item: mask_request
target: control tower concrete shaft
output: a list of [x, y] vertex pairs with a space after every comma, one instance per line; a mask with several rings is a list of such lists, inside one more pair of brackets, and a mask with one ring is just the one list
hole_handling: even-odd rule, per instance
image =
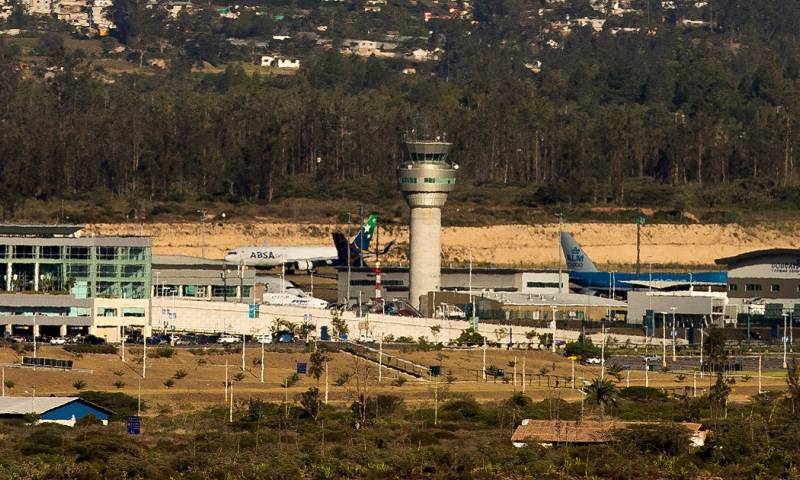
[[409, 260], [410, 264], [409, 285], [409, 303], [415, 307], [420, 308], [420, 296], [439, 289], [441, 273], [441, 207], [445, 204], [448, 195], [455, 187], [456, 173], [457, 167], [448, 161], [448, 154], [451, 144], [436, 140], [415, 140], [406, 142], [407, 159], [398, 168], [398, 187], [403, 194], [411, 210], [410, 217], [410, 237]]

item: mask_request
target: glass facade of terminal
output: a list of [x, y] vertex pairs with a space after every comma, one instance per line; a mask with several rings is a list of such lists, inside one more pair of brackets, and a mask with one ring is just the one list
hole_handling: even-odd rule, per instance
[[115, 298], [138, 299], [149, 298], [150, 288], [151, 248], [142, 246], [80, 246], [63, 244], [59, 245], [0, 245], [0, 288], [8, 292], [33, 292], [59, 294], [71, 293], [77, 298]]

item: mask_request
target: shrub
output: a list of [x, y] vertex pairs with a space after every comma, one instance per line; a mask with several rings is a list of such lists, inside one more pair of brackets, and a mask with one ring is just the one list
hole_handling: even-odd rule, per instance
[[407, 380], [404, 376], [400, 375], [390, 384], [393, 386], [398, 387], [402, 387], [407, 381]]
[[15, 387], [15, 383], [14, 381], [10, 379], [6, 379], [4, 382], [4, 384], [5, 388], [9, 389], [13, 389]]
[[474, 328], [468, 328], [463, 331], [454, 342], [460, 345], [478, 345], [484, 343], [484, 337], [478, 333]]
[[481, 406], [476, 400], [470, 397], [463, 397], [465, 398], [453, 399], [443, 404], [441, 408], [442, 418], [453, 420], [464, 419], [470, 419], [478, 417], [481, 412]]
[[174, 373], [173, 377], [175, 380], [179, 380], [185, 378], [188, 374], [185, 370], [181, 369], [179, 369]]
[[283, 386], [287, 388], [292, 386], [297, 383], [300, 379], [299, 375], [295, 372], [291, 376], [287, 377], [283, 383]]
[[156, 348], [148, 351], [148, 356], [155, 358], [171, 358], [176, 355], [176, 349], [169, 347], [159, 347], [161, 348]]
[[663, 401], [667, 400], [667, 395], [662, 391], [656, 388], [640, 386], [633, 386], [621, 389], [619, 395], [621, 398], [637, 402], [659, 401]]
[[118, 380], [113, 383], [113, 384], [117, 389], [121, 389], [125, 387], [126, 385], [126, 383], [120, 380]]
[[245, 377], [245, 373], [243, 372], [239, 372], [232, 376], [233, 380], [234, 380], [238, 382], [242, 381]]
[[589, 339], [584, 339], [586, 340], [566, 344], [564, 352], [565, 357], [574, 356], [584, 359], [600, 356], [601, 352], [599, 347], [593, 345], [592, 341]]
[[119, 377], [124, 376], [124, 371], [121, 370], [117, 370], [113, 372], [114, 375]]
[[689, 451], [689, 432], [683, 425], [667, 424], [635, 425], [615, 432], [615, 437], [624, 445], [633, 447], [641, 453], [652, 453], [674, 457]]
[[397, 343], [406, 343], [410, 344], [415, 343], [414, 339], [412, 337], [406, 336], [400, 336], [394, 341]]
[[101, 345], [83, 344], [70, 344], [63, 347], [65, 351], [77, 354], [118, 354], [118, 349], [116, 346], [108, 344]]
[[347, 372], [343, 372], [335, 379], [334, 383], [335, 385], [340, 387], [344, 385], [348, 382], [351, 377], [351, 374]]
[[72, 386], [77, 390], [82, 390], [87, 387], [87, 383], [84, 381], [79, 379], [74, 382], [73, 382]]
[[174, 386], [175, 384], [175, 382], [171, 377], [163, 382], [163, 385], [168, 388], [170, 388]]

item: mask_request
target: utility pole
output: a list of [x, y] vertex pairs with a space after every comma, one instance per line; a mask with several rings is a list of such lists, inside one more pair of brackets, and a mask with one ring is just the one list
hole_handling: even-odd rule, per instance
[[243, 372], [245, 371], [246, 367], [246, 336], [243, 332], [242, 337], [242, 366], [241, 368]]
[[483, 361], [482, 378], [485, 383], [486, 381], [486, 356], [487, 344], [485, 336], [483, 339]]
[[672, 360], [674, 364], [676, 361], [676, 338], [677, 334], [676, 325], [676, 320], [675, 315], [676, 307], [670, 307], [672, 314], [672, 329], [671, 333], [672, 341]]
[[326, 360], [325, 365], [325, 393], [324, 402], [327, 406], [328, 403], [329, 395], [329, 374], [328, 363]]
[[783, 342], [783, 368], [784, 370], [788, 368], [787, 359], [787, 345], [788, 341], [787, 330], [787, 318], [788, 316], [785, 312], [781, 315], [783, 316], [784, 324], [782, 340]]
[[515, 355], [514, 359], [513, 368], [513, 385], [515, 388], [516, 390], [517, 378], [517, 358]]
[[559, 293], [562, 293], [562, 252], [560, 246], [561, 239], [562, 235], [563, 223], [563, 213], [557, 213], [556, 216], [559, 220], [559, 233], [557, 241], [557, 251], [558, 273], [558, 282], [559, 286], [558, 289]]
[[142, 374], [142, 378], [146, 378], [147, 353], [147, 340], [146, 329], [146, 325], [143, 329], [143, 330], [145, 334], [143, 338], [143, 355]]
[[762, 387], [762, 357], [760, 354], [758, 357], [758, 392], [759, 396], [762, 392], [763, 394]]
[[208, 212], [205, 208], [201, 210], [197, 210], [201, 217], [201, 257], [205, 259], [205, 224]]
[[526, 385], [526, 357], [527, 356], [523, 357], [522, 372], [522, 391], [523, 395], [525, 393]]
[[703, 353], [704, 331], [704, 320], [701, 324], [700, 333], [700, 375], [701, 379], [703, 378], [704, 362], [704, 357], [703, 359], [704, 351]]
[[637, 279], [641, 272], [640, 265], [640, 255], [641, 233], [641, 226], [644, 224], [645, 220], [640, 208], [637, 208], [637, 213], [636, 224], [637, 228], [636, 249], [636, 271]]
[[572, 388], [574, 391], [575, 387], [575, 359], [573, 356], [571, 359], [571, 364]]
[[666, 312], [662, 312], [662, 367], [666, 367]]
[[230, 387], [230, 393], [229, 414], [229, 423], [232, 423], [233, 417], [233, 384], [231, 384]]
[[552, 332], [552, 336], [551, 349], [552, 353], [556, 353], [556, 335], [557, 331], [556, 314], [556, 307], [552, 305], [552, 314], [553, 316], [551, 324]]
[[381, 338], [379, 342], [379, 363], [378, 382], [381, 383], [382, 381], [382, 355], [383, 357], [382, 351], [383, 337], [381, 334]]
[[124, 324], [121, 327], [122, 332], [121, 333], [121, 359], [124, 364], [126, 362], [125, 357], [125, 339], [126, 335], [125, 332], [126, 328]]
[[347, 278], [346, 295], [345, 306], [349, 305], [350, 298], [351, 294], [351, 280], [352, 258], [350, 248], [350, 239], [352, 235], [351, 231], [352, 223], [352, 214], [349, 212], [347, 212], [348, 224], [347, 249]]
[[601, 338], [601, 379], [604, 379], [605, 371], [605, 354], [604, 356], [606, 339], [605, 334], [605, 327], [602, 323], [601, 328], [602, 335]]
[[264, 343], [262, 340], [261, 344], [261, 348], [260, 377], [260, 383], [264, 383], [264, 368], [265, 370], [264, 361]]

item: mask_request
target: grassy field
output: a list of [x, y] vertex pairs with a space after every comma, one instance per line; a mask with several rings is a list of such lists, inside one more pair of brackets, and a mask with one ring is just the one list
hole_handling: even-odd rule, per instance
[[[76, 370], [67, 372], [49, 369], [5, 368], [5, 379], [13, 383], [13, 388], [6, 388], [6, 395], [32, 395], [35, 388], [36, 396], [77, 394], [76, 381], [84, 382], [83, 390], [120, 391], [133, 396], [139, 395], [157, 409], [188, 410], [224, 403], [225, 364], [228, 364], [229, 379], [234, 382], [234, 394], [237, 399], [256, 398], [269, 401], [295, 401], [296, 396], [312, 386], [325, 387], [324, 375], [319, 382], [309, 375], [302, 375], [297, 383], [284, 390], [282, 383], [294, 373], [296, 362], [309, 362], [310, 353], [302, 351], [287, 353], [267, 352], [265, 356], [265, 383], [260, 383], [260, 349], [255, 346], [246, 350], [246, 369], [241, 379], [234, 378], [241, 370], [242, 358], [240, 353], [223, 354], [215, 348], [202, 355], [183, 348], [176, 349], [173, 358], [153, 358], [156, 349], [148, 349], [147, 378], [142, 379], [141, 348], [127, 348], [125, 364], [117, 354], [72, 354], [59, 347], [45, 346], [38, 349], [38, 357], [74, 359]], [[522, 389], [522, 366], [524, 361], [526, 374], [525, 393], [536, 401], [556, 397], [571, 401], [580, 400], [581, 393], [569, 387], [573, 363], [561, 356], [541, 351], [512, 351], [489, 349], [485, 365], [500, 368], [511, 378], [513, 361], [517, 361], [517, 382], [489, 379], [485, 383], [478, 373], [482, 367], [482, 350], [403, 351], [386, 349], [387, 353], [425, 365], [442, 365], [442, 375], [437, 382], [410, 378], [400, 386], [396, 381], [397, 372], [384, 368], [382, 382], [378, 384], [378, 369], [376, 365], [343, 353], [331, 353], [329, 365], [329, 399], [334, 404], [349, 404], [356, 395], [356, 381], [373, 393], [385, 393], [400, 396], [408, 403], [428, 404], [433, 401], [434, 389], [443, 398], [455, 394], [467, 394], [482, 402], [502, 399]], [[674, 374], [651, 372], [648, 377], [650, 387], [666, 388], [678, 393], [685, 388], [692, 394], [693, 378], [690, 373], [680, 380]], [[752, 379], [734, 384], [731, 400], [744, 401], [756, 393], [757, 380], [751, 372]], [[600, 367], [575, 365], [576, 386], [600, 376]], [[772, 372], [762, 379], [765, 390], [784, 390], [785, 376]], [[622, 374], [619, 385], [645, 385], [644, 370]], [[10, 348], [0, 348], [0, 363], [7, 365], [20, 362], [20, 357]], [[715, 379], [707, 374], [703, 379], [697, 378], [698, 395], [702, 395]], [[335, 384], [347, 374], [351, 378], [341, 386]], [[171, 378], [175, 385], [165, 385]], [[547, 376], [539, 376], [545, 368]], [[560, 385], [556, 389], [556, 376]]]

